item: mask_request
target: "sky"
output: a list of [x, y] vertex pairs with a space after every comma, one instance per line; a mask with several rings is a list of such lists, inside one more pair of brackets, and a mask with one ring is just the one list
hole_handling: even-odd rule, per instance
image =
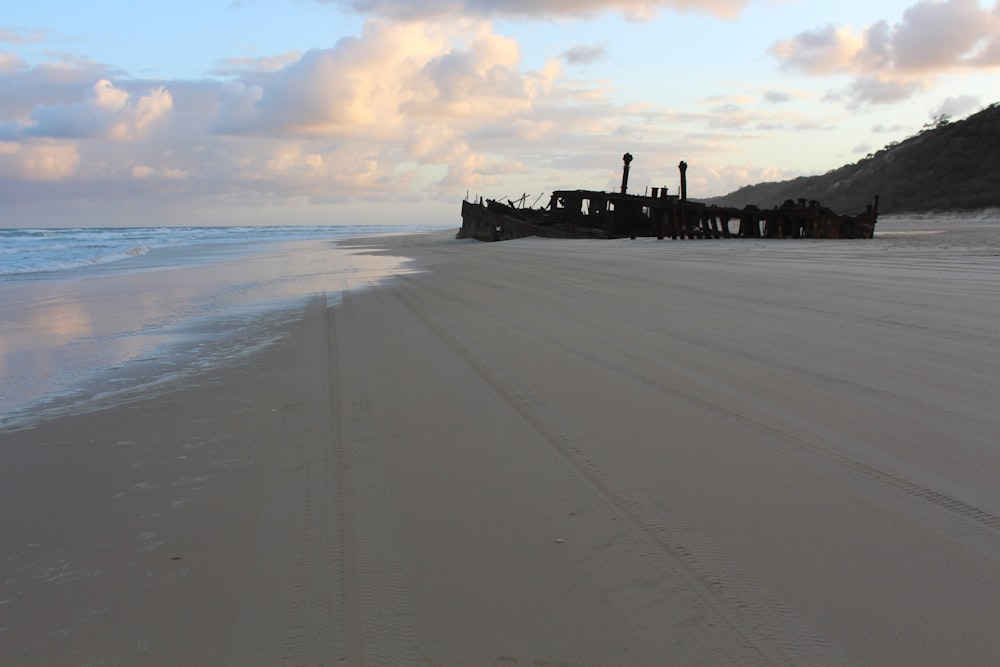
[[914, 134], [944, 116], [955, 121], [1000, 100], [1000, 0], [211, 0], [142, 3], [111, 0], [9, 0], [0, 14], [0, 227], [274, 224], [459, 224], [460, 201], [467, 196], [547, 201], [546, 194], [558, 189], [618, 189], [624, 152], [632, 153], [630, 193], [663, 186], [678, 191], [678, 162], [687, 161], [688, 194], [694, 198], [725, 194], [745, 185], [827, 172]]

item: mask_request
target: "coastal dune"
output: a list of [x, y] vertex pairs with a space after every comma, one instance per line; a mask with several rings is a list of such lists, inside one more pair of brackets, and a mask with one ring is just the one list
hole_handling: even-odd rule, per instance
[[0, 611], [0, 665], [886, 665], [996, 664], [1000, 659], [995, 620], [1000, 610], [1000, 415], [1000, 268], [995, 262], [1000, 236], [989, 224], [930, 235], [922, 226], [879, 225], [891, 233], [866, 241], [576, 241], [533, 239], [484, 244], [435, 233], [356, 240], [359, 251], [410, 257], [409, 271], [369, 287], [317, 295], [265, 326], [278, 342], [247, 358], [97, 411], [54, 418], [0, 435], [3, 553]]

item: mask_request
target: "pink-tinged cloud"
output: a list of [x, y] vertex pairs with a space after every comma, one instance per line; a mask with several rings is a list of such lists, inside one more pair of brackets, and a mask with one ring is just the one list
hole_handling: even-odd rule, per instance
[[[362, 36], [341, 39], [333, 48], [310, 51], [261, 82], [260, 88], [247, 88], [243, 101], [229, 100], [230, 109], [250, 105], [257, 114], [255, 131], [262, 133], [333, 137], [353, 135], [362, 130], [378, 134], [390, 132], [402, 122], [401, 107], [412, 102], [418, 91], [413, 83], [430, 61], [450, 48], [450, 42], [439, 29], [417, 24], [402, 25], [368, 21]], [[220, 118], [219, 127], [225, 127], [225, 119]]]
[[0, 42], [16, 44], [25, 44], [42, 42], [45, 38], [45, 33], [39, 29], [26, 34], [18, 31], [4, 29], [0, 29]]
[[[357, 36], [342, 39], [329, 48], [253, 61], [230, 61], [228, 81], [144, 82], [117, 77], [102, 66], [82, 61], [58, 61], [32, 66], [16, 60], [0, 78], [0, 177], [0, 204], [33, 204], [42, 192], [54, 201], [198, 202], [204, 205], [294, 202], [395, 201], [434, 198], [451, 201], [468, 190], [504, 188], [530, 168], [532, 184], [551, 190], [574, 182], [616, 188], [622, 152], [641, 145], [643, 157], [632, 172], [637, 182], [649, 177], [672, 185], [678, 160], [732, 153], [740, 142], [774, 126], [797, 128], [817, 121], [772, 109], [755, 109], [758, 97], [728, 97], [702, 112], [680, 112], [652, 105], [615, 102], [614, 82], [572, 79], [566, 70], [568, 53], [535, 70], [526, 68], [517, 41], [495, 33], [488, 19], [459, 17], [441, 23], [370, 18]], [[682, 139], [682, 126], [712, 127], [696, 140]], [[578, 62], [601, 54], [595, 49], [575, 52]], [[721, 180], [699, 186], [700, 192], [719, 191]]]
[[106, 67], [94, 63], [57, 61], [45, 62], [32, 66], [21, 58], [7, 56], [2, 58], [3, 65], [0, 69], [0, 127], [13, 121], [25, 123], [34, 110], [43, 107], [68, 105], [78, 102], [84, 97], [91, 95], [94, 83], [99, 80], [113, 78]]
[[164, 88], [158, 87], [144, 95], [135, 96], [124, 90], [117, 88], [108, 80], [102, 79], [95, 83], [82, 100], [67, 104], [38, 105], [32, 111], [27, 121], [19, 132], [22, 136], [73, 139], [108, 139], [116, 141], [134, 141], [144, 136], [148, 130], [168, 113], [172, 106], [172, 98]]
[[347, 10], [370, 15], [377, 15], [408, 20], [421, 20], [448, 15], [457, 16], [534, 18], [584, 18], [607, 12], [616, 12], [634, 20], [646, 20], [663, 10], [683, 11], [705, 13], [723, 18], [735, 18], [751, 0], [316, 0], [324, 4], [331, 4]]
[[778, 42], [771, 46], [770, 53], [780, 61], [783, 68], [799, 70], [811, 75], [823, 75], [837, 73], [853, 69], [857, 55], [864, 45], [863, 41], [850, 29], [828, 25], [822, 27], [802, 32], [790, 39]]
[[524, 173], [526, 169], [523, 164], [515, 161], [491, 159], [481, 155], [468, 155], [460, 160], [450, 163], [446, 175], [441, 180], [429, 186], [429, 190], [446, 195], [457, 190], [481, 188], [498, 184], [502, 176], [507, 175]]
[[294, 63], [303, 56], [299, 51], [289, 51], [278, 55], [252, 58], [248, 57], [229, 58], [222, 60], [220, 66], [213, 69], [211, 73], [217, 76], [234, 76], [242, 74], [261, 72], [274, 72]]
[[904, 72], [931, 72], [959, 67], [1000, 67], [997, 51], [1000, 42], [1000, 16], [980, 7], [977, 0], [949, 0], [945, 2], [923, 1], [904, 11], [902, 22], [889, 31], [889, 47], [893, 53], [896, 68]]
[[27, 64], [26, 62], [14, 53], [6, 52], [0, 52], [0, 73], [13, 73], [26, 68]]
[[68, 178], [77, 171], [80, 161], [80, 156], [75, 145], [66, 142], [40, 141], [17, 143], [0, 141], [0, 180], [4, 179], [32, 181], [56, 181]]
[[732, 192], [744, 186], [765, 182], [774, 182], [796, 177], [802, 174], [745, 163], [744, 164], [726, 165], [717, 167], [708, 165], [697, 165], [697, 169], [690, 169], [687, 179], [690, 192]]
[[[307, 52], [297, 61], [265, 77], [255, 77], [259, 85], [229, 83], [220, 90], [216, 117], [209, 128], [219, 134], [341, 142], [346, 146], [358, 141], [374, 152], [401, 152], [418, 164], [447, 164], [450, 171], [442, 183], [456, 185], [482, 181], [482, 165], [489, 162], [469, 141], [481, 127], [527, 127], [541, 100], [550, 93], [559, 72], [555, 61], [539, 72], [522, 72], [520, 47], [514, 40], [493, 33], [488, 24], [466, 21], [460, 26], [369, 20], [361, 37], [341, 39], [333, 48]], [[324, 158], [328, 176], [331, 164], [343, 162], [332, 155]], [[390, 175], [367, 169], [384, 181]]]
[[847, 93], [856, 102], [888, 103], [901, 100], [932, 85], [936, 74], [959, 70], [1000, 68], [1000, 3], [991, 10], [983, 9], [976, 0], [923, 0], [905, 10], [899, 22], [879, 21], [860, 30], [844, 26], [826, 26], [802, 32], [791, 38], [774, 43], [769, 51], [788, 70], [796, 70], [812, 76], [849, 74], [857, 77]]

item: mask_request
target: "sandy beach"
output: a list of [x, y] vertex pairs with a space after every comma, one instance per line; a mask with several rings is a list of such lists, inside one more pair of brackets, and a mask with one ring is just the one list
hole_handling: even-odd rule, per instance
[[244, 357], [94, 410], [63, 415], [0, 433], [0, 666], [556, 665], [988, 665], [1000, 663], [1000, 293], [1000, 232], [995, 224], [917, 220], [881, 223], [872, 241], [568, 241], [533, 239], [483, 244], [440, 232], [357, 240], [354, 248], [377, 255], [407, 257], [407, 274], [283, 305], [282, 317], [261, 318], [257, 338], [278, 341]]

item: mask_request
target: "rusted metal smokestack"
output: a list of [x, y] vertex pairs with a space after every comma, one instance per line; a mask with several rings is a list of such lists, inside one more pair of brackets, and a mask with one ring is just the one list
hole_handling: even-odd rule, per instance
[[688, 164], [684, 161], [679, 162], [680, 178], [680, 198], [682, 202], [687, 200], [686, 172]]
[[624, 164], [621, 188], [621, 194], [626, 194], [630, 167], [633, 156], [629, 153], [625, 153], [623, 157]]

